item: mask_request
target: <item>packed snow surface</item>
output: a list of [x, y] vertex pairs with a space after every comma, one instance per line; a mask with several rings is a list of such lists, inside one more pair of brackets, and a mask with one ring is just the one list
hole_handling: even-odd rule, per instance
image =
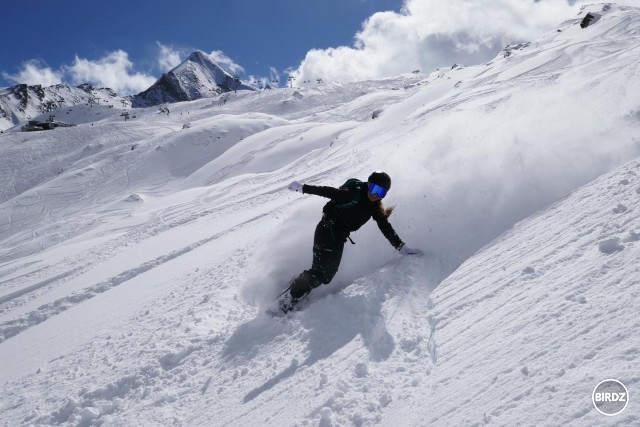
[[[231, 94], [159, 108], [134, 109], [126, 122], [117, 109], [73, 108], [74, 127], [25, 134], [13, 128], [0, 136], [0, 419], [3, 425], [321, 425], [639, 425], [640, 287], [640, 9], [596, 4], [534, 41], [510, 46], [486, 64], [349, 84], [326, 83], [303, 87]], [[364, 180], [378, 168], [390, 173], [394, 183], [385, 203], [397, 207], [390, 220], [405, 244], [424, 250], [425, 256], [400, 256], [371, 223], [352, 235], [355, 245], [347, 243], [341, 269], [331, 284], [315, 289], [301, 310], [281, 319], [263, 312], [292, 277], [310, 266], [313, 232], [325, 199], [287, 191], [290, 181], [337, 186], [353, 176]], [[609, 418], [596, 411], [590, 398], [595, 385], [608, 377], [622, 381], [629, 391], [630, 404], [622, 414]], [[579, 24], [588, 11], [599, 17], [583, 30]]]

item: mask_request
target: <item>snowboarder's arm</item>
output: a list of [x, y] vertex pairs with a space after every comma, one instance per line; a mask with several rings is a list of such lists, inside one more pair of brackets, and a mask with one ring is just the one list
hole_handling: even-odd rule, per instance
[[350, 189], [343, 189], [326, 186], [316, 186], [305, 184], [303, 186], [303, 194], [312, 194], [331, 199], [339, 203], [345, 203], [350, 201], [353, 197], [354, 190]]
[[386, 217], [382, 215], [374, 215], [373, 218], [376, 222], [380, 230], [395, 249], [399, 250], [405, 245], [404, 243], [397, 234], [392, 226]]
[[396, 249], [403, 255], [422, 255], [423, 253], [420, 249], [416, 249], [408, 247], [405, 244], [399, 237], [385, 216], [374, 216], [378, 226], [384, 235], [394, 247]]

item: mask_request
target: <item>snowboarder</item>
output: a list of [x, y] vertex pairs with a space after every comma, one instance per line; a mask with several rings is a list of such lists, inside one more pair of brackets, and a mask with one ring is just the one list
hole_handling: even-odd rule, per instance
[[387, 220], [395, 207], [385, 208], [381, 201], [385, 197], [391, 186], [391, 179], [387, 173], [376, 171], [369, 176], [366, 183], [355, 179], [350, 179], [339, 188], [309, 185], [294, 181], [288, 186], [288, 190], [330, 198], [329, 202], [324, 205], [322, 218], [315, 229], [312, 267], [293, 279], [289, 287], [283, 294], [279, 302], [279, 309], [285, 313], [293, 309], [296, 303], [313, 289], [320, 285], [329, 283], [336, 274], [341, 261], [344, 245], [348, 239], [354, 243], [349, 236], [350, 232], [357, 230], [371, 218], [375, 220], [382, 233], [401, 254], [423, 254], [420, 250], [407, 247]]

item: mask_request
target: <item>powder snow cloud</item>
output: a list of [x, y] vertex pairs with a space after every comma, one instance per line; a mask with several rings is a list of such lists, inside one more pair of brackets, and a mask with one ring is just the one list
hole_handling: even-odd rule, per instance
[[455, 63], [473, 65], [490, 60], [507, 44], [533, 40], [579, 10], [579, 6], [592, 2], [585, 0], [448, 0], [406, 0], [401, 12], [379, 12], [368, 18], [362, 25], [362, 30], [355, 35], [353, 45], [310, 50], [294, 74], [298, 81], [320, 79], [347, 82], [395, 75], [419, 69], [426, 72]]

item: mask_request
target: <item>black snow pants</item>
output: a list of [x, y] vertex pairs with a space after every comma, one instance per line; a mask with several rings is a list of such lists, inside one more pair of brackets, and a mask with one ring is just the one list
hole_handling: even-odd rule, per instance
[[315, 230], [313, 252], [313, 260], [311, 269], [306, 270], [291, 282], [290, 294], [295, 299], [299, 299], [321, 284], [326, 284], [330, 282], [338, 271], [342, 256], [345, 243], [349, 233], [336, 226], [332, 220], [323, 218], [318, 224]]

